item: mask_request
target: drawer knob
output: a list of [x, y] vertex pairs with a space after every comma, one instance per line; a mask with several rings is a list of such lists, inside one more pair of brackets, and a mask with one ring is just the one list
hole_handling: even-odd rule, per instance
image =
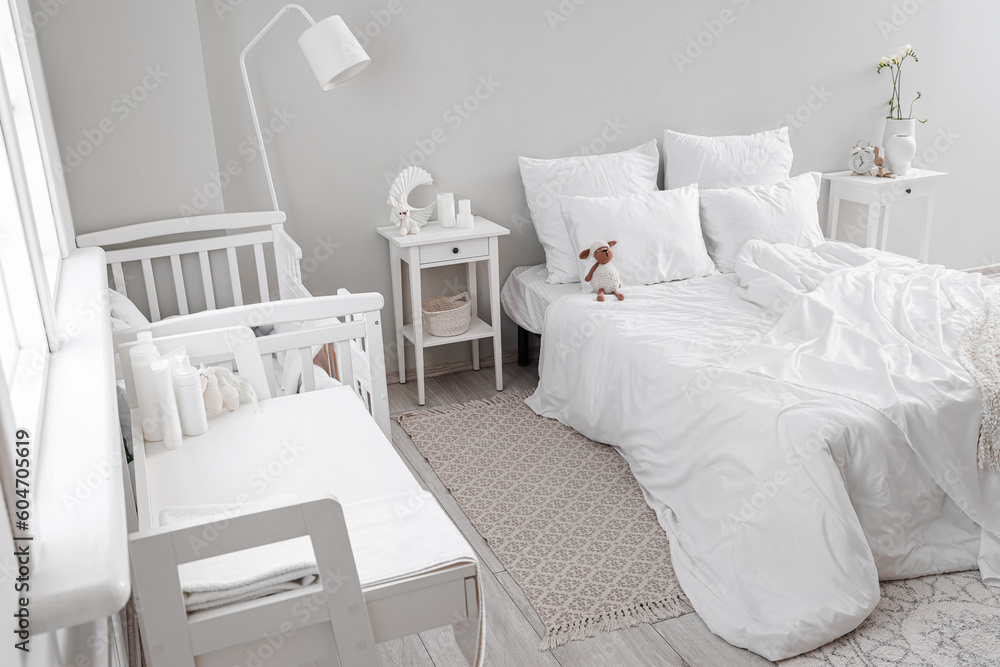
[[905, 190], [906, 194], [911, 194], [912, 190], [909, 188], [908, 188]]
[[454, 246], [452, 250], [453, 254], [458, 254], [459, 252], [459, 248]]

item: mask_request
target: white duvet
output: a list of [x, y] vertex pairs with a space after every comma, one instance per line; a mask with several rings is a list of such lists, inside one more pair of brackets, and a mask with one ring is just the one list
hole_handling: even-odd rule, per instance
[[777, 661], [813, 649], [853, 630], [879, 602], [878, 581], [979, 567], [986, 583], [1000, 584], [1000, 474], [978, 470], [975, 461], [982, 400], [975, 382], [956, 360], [959, 336], [996, 285], [976, 274], [962, 273], [840, 243], [827, 243], [811, 250], [753, 241], [742, 248], [734, 274], [626, 290], [626, 301], [600, 303], [586, 294], [563, 297], [547, 310], [542, 341], [539, 388], [527, 403], [540, 414], [556, 418], [593, 439], [619, 447], [668, 535], [676, 574], [692, 604], [713, 631], [731, 643]]

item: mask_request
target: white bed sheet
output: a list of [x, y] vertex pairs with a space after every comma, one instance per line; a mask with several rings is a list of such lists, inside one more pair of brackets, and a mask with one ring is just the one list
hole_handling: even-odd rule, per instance
[[510, 274], [501, 291], [501, 302], [505, 311], [514, 322], [523, 328], [537, 334], [542, 332], [545, 314], [549, 306], [563, 296], [580, 293], [579, 283], [550, 284], [547, 281], [547, 271], [544, 265], [516, 267]]
[[[926, 351], [950, 348], [965, 316], [982, 298], [978, 278], [894, 260], [887, 254], [827, 243], [822, 256], [801, 258], [748, 274], [749, 291], [743, 292], [735, 273], [634, 289], [623, 302], [596, 303], [591, 295], [566, 296], [548, 310], [543, 333], [539, 388], [527, 403], [540, 414], [556, 418], [595, 440], [618, 447], [670, 538], [672, 560], [680, 583], [709, 627], [728, 641], [775, 660], [813, 649], [853, 629], [867, 617], [879, 600], [878, 580], [976, 568], [978, 561], [985, 581], [996, 574], [996, 541], [969, 517], [992, 513], [968, 496], [952, 499], [976, 480], [963, 455], [952, 467], [927, 465], [927, 450], [915, 442], [920, 432], [936, 433], [941, 447], [975, 448], [978, 406], [947, 355], [934, 351], [934, 359], [948, 365], [947, 388], [962, 392], [969, 409], [957, 411], [948, 394], [920, 384], [902, 396], [906, 414], [927, 415], [900, 428], [901, 417], [863, 394], [892, 395], [893, 363], [913, 361], [917, 380], [927, 375], [916, 363]], [[907, 333], [892, 305], [904, 303], [922, 341], [937, 341], [922, 348], [904, 335], [885, 344], [882, 322]], [[878, 256], [884, 264], [844, 270], [824, 289], [815, 289], [830, 273], [838, 252], [855, 262]], [[780, 297], [806, 294], [815, 291], [785, 317]], [[847, 351], [846, 363], [820, 359], [809, 345], [834, 355]], [[846, 396], [835, 380], [853, 378], [856, 396]], [[845, 322], [829, 316], [837, 308], [856, 318]], [[887, 360], [890, 373], [880, 372], [879, 360]]]

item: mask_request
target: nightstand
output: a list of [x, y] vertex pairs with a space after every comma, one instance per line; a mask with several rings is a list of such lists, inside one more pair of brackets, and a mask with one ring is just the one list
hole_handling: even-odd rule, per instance
[[[389, 241], [389, 248], [398, 362], [399, 382], [405, 384], [406, 378], [404, 346], [408, 339], [414, 346], [419, 405], [425, 404], [424, 379], [424, 348], [471, 341], [473, 369], [480, 370], [478, 340], [485, 338], [493, 338], [496, 384], [497, 391], [503, 391], [501, 346], [498, 249], [498, 237], [510, 234], [509, 230], [477, 215], [472, 228], [442, 228], [438, 222], [429, 222], [415, 235], [400, 236], [396, 227], [392, 225], [378, 228], [377, 232]], [[422, 319], [421, 269], [466, 263], [472, 319], [469, 329], [464, 334], [448, 337], [438, 337], [425, 332]], [[476, 269], [477, 263], [486, 261], [488, 265], [491, 323], [488, 324], [478, 317], [477, 308], [478, 303]], [[402, 261], [408, 265], [411, 307], [411, 322], [404, 325], [402, 282]]]
[[[885, 250], [889, 234], [891, 214], [894, 203], [908, 199], [926, 199], [926, 211], [923, 223], [919, 254], [920, 261], [927, 262], [935, 194], [938, 180], [947, 173], [912, 168], [908, 175], [891, 178], [883, 178], [867, 175], [853, 175], [848, 171], [824, 174], [824, 179], [830, 181], [828, 225], [828, 236], [835, 241], [841, 201], [855, 202], [867, 207], [867, 214], [864, 219], [866, 246]], [[881, 217], [881, 234], [879, 231]]]

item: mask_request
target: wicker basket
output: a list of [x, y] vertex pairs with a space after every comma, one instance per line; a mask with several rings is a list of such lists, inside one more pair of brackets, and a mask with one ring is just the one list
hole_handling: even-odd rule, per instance
[[456, 336], [466, 332], [469, 328], [471, 323], [471, 301], [468, 293], [464, 292], [456, 296], [450, 297], [444, 296], [431, 298], [422, 302], [422, 310], [428, 333], [435, 336], [442, 337]]

